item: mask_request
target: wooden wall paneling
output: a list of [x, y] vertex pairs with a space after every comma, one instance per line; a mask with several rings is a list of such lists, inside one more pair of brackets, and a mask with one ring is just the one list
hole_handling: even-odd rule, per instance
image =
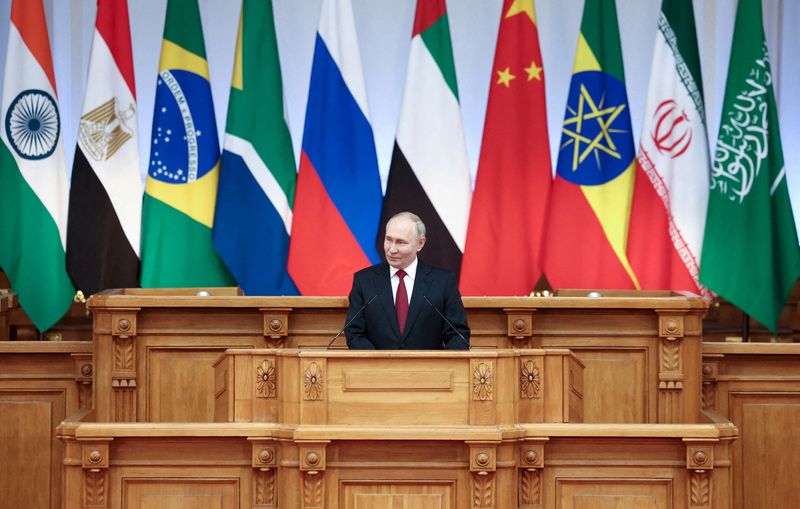
[[62, 420], [90, 403], [85, 393], [91, 391], [90, 379], [86, 377], [86, 370], [91, 374], [91, 342], [36, 342], [10, 341], [0, 343], [0, 489], [3, 507], [22, 507], [36, 509], [59, 509], [62, 504], [63, 473], [62, 469], [63, 447], [56, 434], [56, 428]]
[[740, 430], [740, 437], [732, 449], [732, 485], [735, 509], [764, 509], [772, 507], [800, 507], [796, 494], [796, 483], [788, 473], [800, 469], [800, 434], [797, 430], [797, 423], [800, 418], [800, 345], [759, 343], [742, 344], [706, 343], [703, 348], [704, 407], [714, 411], [724, 418], [730, 419]]

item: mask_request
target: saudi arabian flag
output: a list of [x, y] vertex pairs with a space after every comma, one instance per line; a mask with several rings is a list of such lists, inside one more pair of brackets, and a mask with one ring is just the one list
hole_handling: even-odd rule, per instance
[[67, 175], [61, 134], [62, 128], [58, 105], [47, 27], [41, 0], [14, 0], [12, 4], [2, 98], [0, 102], [0, 119], [3, 123], [0, 134], [0, 202], [4, 205], [0, 218], [0, 265], [6, 273], [22, 307], [40, 331], [48, 329], [63, 316], [69, 307], [75, 292], [66, 271], [65, 252], [68, 194]]
[[702, 283], [746, 312], [774, 333], [778, 318], [792, 286], [800, 274], [800, 250], [789, 199], [772, 78], [762, 20], [761, 0], [739, 0], [727, 82], [718, 139], [713, 157], [709, 202], [702, 257], [700, 277]]
[[167, 10], [157, 84], [151, 141], [151, 151], [142, 214], [142, 255], [141, 282], [143, 287], [223, 286], [235, 284], [214, 249], [211, 239], [219, 174], [219, 148], [200, 15], [197, 0], [168, 0]]

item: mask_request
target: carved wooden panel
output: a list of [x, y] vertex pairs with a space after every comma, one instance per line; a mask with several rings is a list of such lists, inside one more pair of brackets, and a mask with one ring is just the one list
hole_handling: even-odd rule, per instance
[[476, 359], [471, 361], [471, 366], [470, 364], [472, 383], [472, 401], [492, 401], [494, 398], [494, 374], [493, 363], [487, 359]]
[[255, 375], [256, 397], [261, 398], [275, 398], [277, 393], [277, 371], [274, 360], [268, 359], [264, 359], [257, 365]]
[[339, 499], [340, 503], [339, 507], [343, 509], [404, 509], [408, 508], [433, 509], [455, 509], [456, 492], [454, 482], [446, 481], [427, 480], [410, 480], [402, 482], [372, 481], [342, 481]]
[[85, 508], [106, 508], [109, 504], [109, 492], [110, 488], [108, 482], [108, 471], [105, 469], [92, 469], [84, 471], [83, 488], [83, 504]]
[[304, 399], [310, 401], [319, 401], [324, 400], [325, 386], [324, 362], [320, 361], [308, 361], [304, 363], [303, 380], [303, 391]]
[[608, 478], [602, 479], [572, 479], [566, 478], [557, 480], [555, 491], [557, 495], [556, 507], [575, 509], [670, 509], [677, 506], [673, 500], [673, 488], [671, 480], [651, 479]]
[[690, 498], [690, 509], [696, 509], [708, 508], [712, 507], [711, 502], [711, 477], [709, 471], [693, 471], [690, 475], [690, 486], [689, 490]]
[[520, 471], [519, 482], [519, 498], [521, 509], [537, 509], [541, 507], [542, 500], [541, 493], [541, 478], [540, 471], [536, 469], [528, 469]]
[[540, 368], [539, 363], [535, 360], [530, 359], [526, 360], [521, 360], [521, 364], [519, 377], [520, 387], [520, 397], [530, 399], [541, 397], [541, 391], [542, 377], [540, 373]]
[[140, 479], [124, 479], [124, 485], [121, 493], [124, 494], [122, 509], [168, 509], [181, 508], [204, 509], [238, 509], [240, 506], [238, 502], [240, 496], [239, 492], [241, 488], [238, 479], [182, 479], [149, 477]]
[[266, 470], [256, 470], [253, 475], [254, 493], [253, 501], [254, 505], [264, 509], [277, 507], [276, 472], [273, 468]]
[[149, 348], [148, 352], [149, 378], [147, 400], [147, 422], [214, 422], [214, 381], [213, 362], [221, 355], [222, 349], [191, 350], [191, 355], [180, 349], [161, 349]]
[[302, 509], [322, 509], [324, 506], [324, 482], [323, 474], [319, 472], [305, 472], [303, 475], [302, 498]]
[[494, 488], [495, 474], [491, 474], [486, 472], [475, 472], [472, 477], [471, 509], [491, 509], [495, 508], [494, 498]]

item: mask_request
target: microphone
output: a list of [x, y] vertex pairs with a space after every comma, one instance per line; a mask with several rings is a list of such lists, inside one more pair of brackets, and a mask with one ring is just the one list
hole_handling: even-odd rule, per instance
[[363, 312], [365, 308], [373, 302], [377, 296], [376, 293], [371, 299], [363, 305], [361, 307], [346, 323], [343, 328], [339, 331], [327, 345], [326, 349], [330, 349], [333, 344], [344, 332], [347, 327]]
[[468, 341], [463, 335], [439, 309], [430, 301], [426, 295], [422, 295], [424, 299], [436, 312], [446, 323], [461, 339], [467, 347], [468, 350], [470, 346]]

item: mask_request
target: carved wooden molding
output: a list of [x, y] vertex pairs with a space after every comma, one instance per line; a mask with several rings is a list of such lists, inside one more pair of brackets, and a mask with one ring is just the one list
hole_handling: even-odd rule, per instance
[[703, 444], [691, 445], [687, 445], [687, 451], [686, 468], [693, 470], [712, 470], [714, 467], [713, 445], [709, 444]]
[[492, 361], [475, 360], [471, 360], [472, 378], [472, 401], [489, 401], [494, 399], [494, 382], [493, 365]]
[[513, 341], [526, 341], [532, 337], [532, 323], [535, 310], [509, 309], [504, 309], [507, 315], [507, 334]]
[[712, 410], [716, 409], [716, 396], [717, 384], [718, 366], [717, 362], [707, 362], [702, 364], [702, 381], [701, 404], [701, 408], [705, 410]]
[[663, 338], [670, 338], [672, 339], [684, 337], [684, 316], [680, 315], [659, 315], [659, 336]]
[[711, 508], [711, 479], [709, 471], [695, 471], [691, 473], [689, 490], [690, 494], [690, 509], [696, 509]]
[[270, 508], [277, 508], [276, 483], [276, 473], [274, 469], [268, 469], [266, 470], [256, 470], [253, 475], [254, 487], [254, 506], [265, 509]]
[[487, 472], [475, 472], [472, 477], [472, 491], [471, 504], [472, 509], [494, 509], [494, 487], [495, 475]]
[[303, 476], [303, 486], [302, 509], [323, 509], [324, 505], [324, 491], [323, 474], [319, 472], [306, 472]]
[[520, 468], [531, 469], [538, 469], [544, 467], [544, 444], [540, 443], [535, 443], [533, 444], [526, 444], [520, 447], [520, 456], [518, 462]]
[[114, 354], [113, 371], [112, 375], [123, 376], [135, 375], [135, 350], [134, 339], [131, 337], [116, 337], [114, 341], [113, 356]]
[[108, 483], [108, 473], [107, 469], [100, 469], [96, 470], [85, 470], [83, 478], [83, 508], [104, 508], [108, 507], [108, 494], [109, 490]]
[[80, 409], [87, 409], [92, 407], [93, 360], [92, 354], [71, 354], [75, 363], [75, 380], [78, 390], [78, 404]]
[[277, 368], [274, 361], [269, 359], [263, 359], [256, 367], [255, 381], [256, 387], [256, 396], [259, 398], [275, 398], [277, 393]]
[[291, 309], [287, 308], [260, 308], [263, 315], [263, 333], [268, 348], [281, 348], [285, 347], [285, 340], [288, 335], [288, 320]]
[[521, 470], [519, 490], [519, 498], [521, 505], [520, 509], [529, 509], [540, 508], [542, 497], [541, 488], [540, 471], [535, 469]]
[[540, 370], [537, 362], [532, 359], [521, 362], [519, 381], [520, 379], [520, 397], [529, 399], [538, 398], [540, 397], [541, 382]]
[[109, 503], [108, 469], [109, 465], [109, 452], [108, 441], [87, 443], [82, 445], [81, 454], [82, 478], [82, 495], [84, 508], [107, 508]]
[[304, 396], [304, 400], [311, 401], [317, 401], [324, 400], [324, 365], [323, 361], [309, 361], [304, 363], [303, 386]]

